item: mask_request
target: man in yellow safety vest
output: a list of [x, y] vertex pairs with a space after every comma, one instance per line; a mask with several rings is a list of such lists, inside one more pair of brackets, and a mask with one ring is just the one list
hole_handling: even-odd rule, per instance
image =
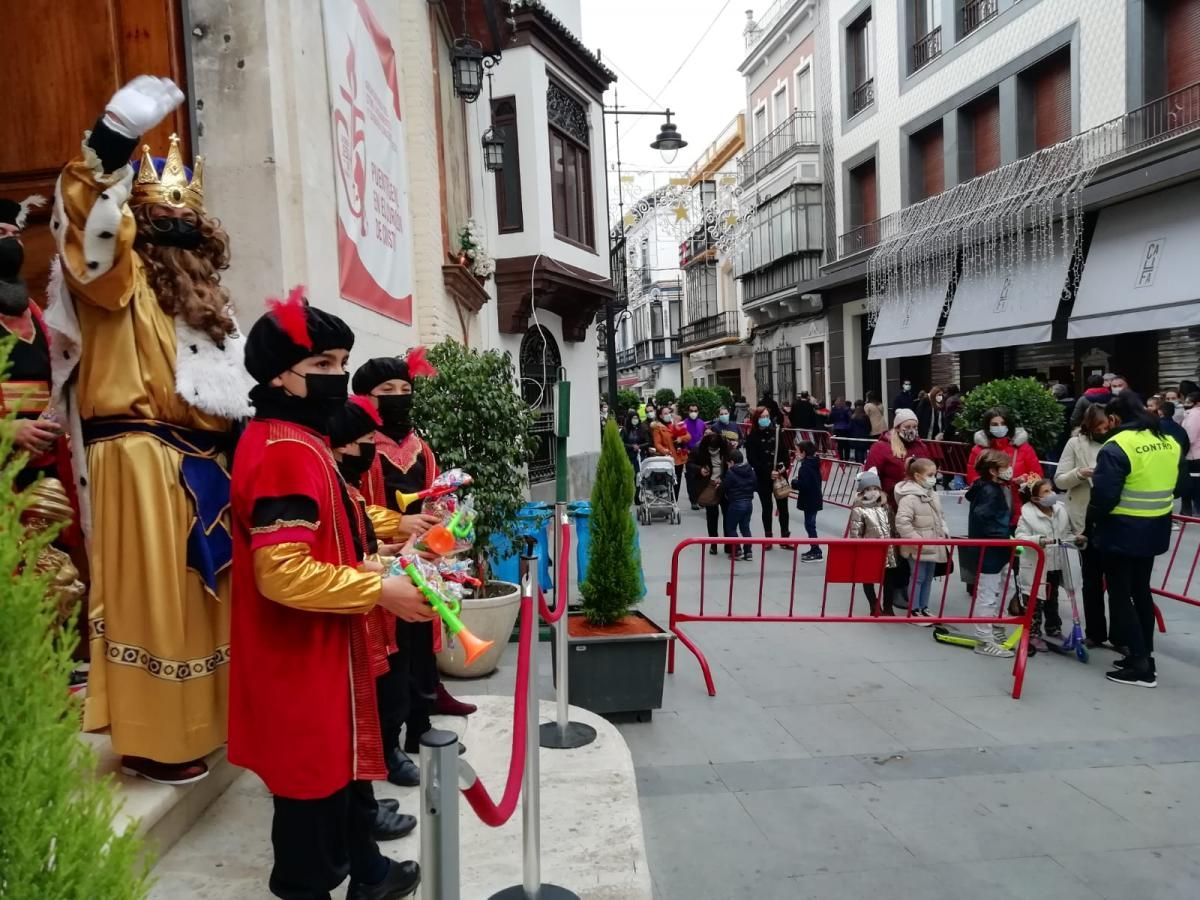
[[1130, 391], [1123, 391], [1105, 406], [1112, 427], [1096, 461], [1088, 517], [1093, 548], [1101, 554], [1115, 632], [1128, 648], [1128, 653], [1106, 677], [1114, 683], [1153, 688], [1157, 683], [1153, 651], [1154, 614], [1150, 583], [1155, 557], [1167, 551], [1170, 542], [1173, 501], [1185, 475], [1180, 444], [1162, 431], [1161, 420], [1147, 412], [1140, 399]]

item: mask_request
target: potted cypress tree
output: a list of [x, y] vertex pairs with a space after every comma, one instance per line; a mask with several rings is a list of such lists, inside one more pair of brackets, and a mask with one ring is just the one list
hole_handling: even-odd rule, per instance
[[630, 509], [634, 498], [634, 475], [615, 422], [610, 419], [605, 426], [596, 476], [591, 496], [590, 551], [585, 579], [580, 586], [583, 611], [569, 615], [569, 702], [598, 713], [636, 713], [640, 721], [649, 720], [652, 710], [661, 707], [665, 673], [667, 642], [672, 636], [640, 612], [632, 611], [643, 595], [640, 556], [633, 543], [636, 526]]
[[[73, 623], [74, 610], [64, 611], [50, 588], [53, 572], [39, 573], [36, 565], [39, 554], [55, 536], [53, 527], [34, 535], [24, 532], [21, 513], [30, 501], [14, 490], [14, 480], [27, 458], [23, 452], [14, 455], [8, 420], [0, 425], [0, 483], [0, 570], [6, 574], [0, 581], [0, 743], [0, 784], [5, 785], [0, 807], [0, 897], [13, 900], [143, 900], [148, 892], [147, 862], [139, 858], [142, 846], [132, 823], [120, 835], [113, 832], [111, 823], [118, 806], [110, 779], [97, 777], [95, 755], [79, 736], [81, 710], [79, 698], [67, 691], [77, 633], [73, 627], [60, 627], [65, 612]], [[6, 370], [10, 341], [0, 345], [0, 375]]]
[[489, 579], [489, 555], [493, 552], [495, 535], [511, 545], [518, 542], [520, 528], [518, 513], [525, 501], [523, 470], [533, 451], [532, 413], [519, 394], [511, 355], [497, 350], [480, 351], [448, 339], [429, 349], [428, 358], [438, 371], [434, 377], [417, 379], [414, 388], [414, 420], [433, 450], [443, 471], [456, 466], [471, 474], [475, 482], [468, 491], [474, 498], [476, 509], [474, 560], [484, 587], [463, 599], [461, 620], [478, 638], [494, 641], [492, 648], [467, 666], [462, 646], [450, 641], [437, 658], [442, 672], [453, 677], [480, 677], [491, 673], [499, 664], [520, 609], [519, 586]]

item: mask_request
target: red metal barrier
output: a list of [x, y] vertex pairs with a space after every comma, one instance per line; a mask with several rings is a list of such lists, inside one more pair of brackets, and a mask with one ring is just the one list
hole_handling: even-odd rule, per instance
[[[690, 622], [911, 623], [915, 583], [909, 580], [907, 615], [876, 617], [854, 613], [856, 591], [860, 584], [875, 584], [882, 595], [888, 548], [913, 547], [919, 556], [921, 548], [948, 547], [952, 560], [958, 548], [979, 548], [977, 567], [982, 566], [984, 548], [1004, 548], [1010, 557], [1003, 581], [1000, 606], [995, 616], [975, 616], [975, 595], [971, 595], [965, 616], [946, 613], [950, 576], [943, 577], [939, 602], [932, 596], [930, 609], [937, 607], [936, 614], [919, 620], [930, 624], [1023, 626], [1023, 631], [1015, 652], [1013, 699], [1020, 697], [1026, 666], [1034, 604], [1029, 602], [1023, 616], [1008, 615], [1006, 606], [1013, 577], [1013, 561], [1019, 555], [1035, 568], [1028, 597], [1036, 597], [1044, 571], [1044, 552], [1037, 543], [1021, 540], [946, 539], [942, 540], [902, 539], [883, 540], [830, 538], [780, 540], [760, 538], [689, 538], [679, 543], [672, 554], [671, 575], [667, 588], [670, 605], [669, 629], [698, 660], [710, 697], [717, 693], [706, 656], [680, 626]], [[812, 544], [825, 548], [825, 575], [818, 611], [797, 608], [796, 581], [799, 551]], [[728, 567], [727, 587], [717, 612], [713, 612], [706, 575], [709, 546], [732, 547], [741, 546], [758, 547], [753, 563], [735, 562], [731, 554], [725, 562], [712, 562], [713, 567]], [[693, 547], [698, 555], [699, 589], [696, 606], [684, 610], [681, 594], [681, 558]], [[768, 602], [777, 606], [786, 598], [786, 613], [764, 611], [764, 586], [769, 562], [786, 575], [790, 568], [790, 587], [787, 597], [775, 593]], [[831, 611], [830, 585], [851, 585], [846, 614]], [[735, 599], [735, 582], [740, 572], [743, 587], [757, 582], [757, 595]], [[668, 673], [674, 673], [675, 641], [668, 648]], [[766, 544], [785, 551], [769, 554], [761, 552]], [[757, 579], [745, 578], [757, 569]]]
[[[1173, 514], [1172, 520], [1181, 526], [1175, 535], [1167, 566], [1158, 585], [1150, 589], [1153, 595], [1190, 605], [1200, 607], [1200, 581], [1197, 577], [1197, 570], [1200, 566], [1200, 540], [1190, 553], [1184, 549], [1181, 557], [1185, 535], [1196, 539], [1200, 533], [1200, 518]], [[1161, 612], [1156, 603], [1155, 614], [1160, 632], [1166, 632], [1165, 624]], [[1181, 566], [1176, 569], [1177, 561]], [[1184, 579], [1180, 585], [1179, 578]]]

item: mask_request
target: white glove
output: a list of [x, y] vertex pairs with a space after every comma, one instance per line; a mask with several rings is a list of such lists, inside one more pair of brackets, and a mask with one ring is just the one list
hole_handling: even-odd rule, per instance
[[135, 78], [116, 92], [107, 104], [103, 121], [106, 126], [124, 137], [135, 140], [152, 129], [184, 101], [184, 93], [168, 78], [142, 75]]

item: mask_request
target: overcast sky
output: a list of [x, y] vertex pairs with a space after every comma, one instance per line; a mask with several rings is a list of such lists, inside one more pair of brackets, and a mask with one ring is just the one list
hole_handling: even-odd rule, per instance
[[[745, 84], [736, 67], [742, 62], [745, 9], [765, 7], [763, 0], [581, 0], [583, 39], [619, 77], [616, 86], [620, 105], [638, 109], [671, 108], [682, 136], [689, 144], [669, 167], [649, 145], [663, 120], [651, 117], [626, 118], [621, 120], [621, 155], [623, 168], [686, 170], [712, 142], [731, 119], [745, 108]], [[607, 117], [609, 170], [616, 166], [615, 135], [611, 117]], [[612, 89], [605, 96], [606, 106], [615, 102]]]

